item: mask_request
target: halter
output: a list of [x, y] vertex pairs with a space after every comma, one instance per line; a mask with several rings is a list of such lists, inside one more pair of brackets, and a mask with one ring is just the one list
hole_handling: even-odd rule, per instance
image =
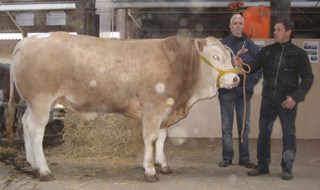
[[202, 55], [200, 55], [201, 60], [205, 63], [217, 70], [219, 74], [217, 78], [216, 83], [217, 88], [220, 88], [220, 79], [224, 74], [229, 73], [239, 73], [239, 69], [229, 69], [223, 70], [218, 67], [217, 67], [211, 63]]
[[[219, 74], [217, 78], [216, 83], [217, 88], [220, 88], [220, 79], [224, 74], [229, 73], [246, 73], [250, 72], [250, 68], [247, 64], [243, 63], [240, 66], [239, 64], [239, 68], [229, 69], [223, 70], [218, 67], [217, 67], [211, 63], [202, 55], [200, 55], [200, 59], [205, 63], [217, 70]], [[248, 51], [247, 49], [243, 48], [238, 51], [236, 55], [234, 53], [231, 48], [227, 47], [229, 46], [224, 45], [224, 47], [228, 50], [229, 50], [232, 55], [232, 57], [239, 56], [239, 55]], [[242, 65], [244, 65], [248, 67], [248, 71], [245, 70]]]

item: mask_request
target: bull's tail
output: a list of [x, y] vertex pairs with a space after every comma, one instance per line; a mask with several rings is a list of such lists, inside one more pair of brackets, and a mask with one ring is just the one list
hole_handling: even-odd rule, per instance
[[9, 142], [12, 142], [14, 135], [13, 129], [13, 125], [15, 114], [15, 96], [14, 89], [15, 91], [15, 86], [12, 73], [12, 69], [10, 69], [10, 96], [8, 104], [8, 107], [6, 113], [6, 135]]

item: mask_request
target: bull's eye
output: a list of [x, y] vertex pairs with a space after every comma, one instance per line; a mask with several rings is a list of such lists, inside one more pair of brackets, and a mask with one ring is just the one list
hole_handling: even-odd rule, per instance
[[220, 60], [218, 56], [217, 55], [213, 55], [213, 59], [215, 59], [219, 61]]

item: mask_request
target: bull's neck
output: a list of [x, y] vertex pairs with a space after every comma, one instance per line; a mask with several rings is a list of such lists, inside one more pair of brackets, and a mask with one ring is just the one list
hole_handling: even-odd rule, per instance
[[194, 92], [188, 101], [187, 106], [187, 108], [189, 108], [195, 103], [200, 100], [205, 99], [211, 98], [217, 95], [218, 90], [216, 86], [216, 82], [217, 78], [214, 74], [214, 72], [211, 67], [204, 63], [200, 61], [200, 57], [199, 60], [199, 65], [198, 76], [199, 74], [198, 80], [195, 85]]

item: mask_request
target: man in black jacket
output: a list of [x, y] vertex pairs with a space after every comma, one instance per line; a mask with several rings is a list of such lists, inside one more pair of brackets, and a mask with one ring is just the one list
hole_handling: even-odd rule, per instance
[[[274, 28], [274, 43], [263, 48], [252, 61], [250, 65], [253, 72], [261, 68], [263, 69], [263, 84], [259, 123], [259, 135], [257, 145], [257, 154], [258, 162], [255, 168], [248, 172], [248, 176], [256, 176], [269, 173], [269, 165], [271, 160], [270, 149], [272, 128], [276, 117], [279, 116], [283, 134], [282, 140], [283, 144], [282, 160], [281, 164], [282, 170], [282, 179], [289, 180], [293, 178], [292, 169], [295, 158], [296, 152], [295, 122], [297, 111], [297, 103], [303, 101], [307, 93], [312, 85], [314, 76], [312, 70], [308, 57], [305, 51], [290, 42], [294, 32], [294, 24], [291, 20], [285, 19], [276, 21]], [[239, 59], [234, 59], [237, 64]]]

